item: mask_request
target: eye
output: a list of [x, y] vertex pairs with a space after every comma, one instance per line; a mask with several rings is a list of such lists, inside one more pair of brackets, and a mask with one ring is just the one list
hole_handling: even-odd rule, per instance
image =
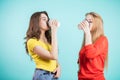
[[88, 23], [92, 23], [92, 21], [87, 19], [85, 19]]
[[44, 21], [45, 21], [49, 20], [45, 17], [41, 17], [40, 19]]
[[46, 19], [42, 19], [45, 21], [46, 21]]

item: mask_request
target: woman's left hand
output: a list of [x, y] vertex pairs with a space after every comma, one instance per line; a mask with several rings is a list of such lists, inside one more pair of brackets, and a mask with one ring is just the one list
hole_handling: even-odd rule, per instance
[[59, 78], [61, 73], [61, 69], [59, 64], [58, 66], [54, 71], [55, 75], [54, 76], [55, 78]]

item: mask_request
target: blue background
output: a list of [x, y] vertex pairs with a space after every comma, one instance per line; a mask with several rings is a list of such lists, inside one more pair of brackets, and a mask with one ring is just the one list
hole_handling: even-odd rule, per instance
[[30, 18], [33, 13], [39, 11], [43, 11], [43, 10], [47, 11], [50, 17], [51, 18], [55, 18], [59, 20], [61, 24], [61, 25], [58, 31], [59, 52], [59, 61], [61, 65], [62, 69], [62, 73], [60, 79], [61, 80], [77, 80], [77, 74], [78, 68], [77, 61], [79, 49], [80, 49], [83, 37], [83, 32], [79, 30], [78, 31], [77, 24], [84, 19], [85, 12], [86, 13], [92, 11], [99, 13], [102, 17], [104, 21], [104, 27], [105, 33], [108, 38], [109, 42], [109, 60], [108, 71], [104, 73], [107, 80], [120, 80], [120, 46], [119, 48], [120, 42], [120, 35], [119, 37], [120, 31], [120, 8], [119, 10], [120, 1], [118, 0], [73, 0], [22, 0], [0, 0], [0, 52], [0, 80], [31, 80], [33, 75], [35, 66], [34, 62], [30, 60], [30, 57], [26, 54], [24, 44], [24, 38], [28, 27]]

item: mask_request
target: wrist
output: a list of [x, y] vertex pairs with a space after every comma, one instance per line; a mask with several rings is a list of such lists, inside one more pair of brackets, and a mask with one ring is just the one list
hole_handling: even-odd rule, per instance
[[53, 33], [57, 33], [57, 29], [51, 29], [52, 34]]
[[83, 33], [85, 33], [85, 35], [91, 35], [90, 31], [88, 31]]
[[91, 34], [85, 34], [86, 39], [87, 38], [91, 38]]

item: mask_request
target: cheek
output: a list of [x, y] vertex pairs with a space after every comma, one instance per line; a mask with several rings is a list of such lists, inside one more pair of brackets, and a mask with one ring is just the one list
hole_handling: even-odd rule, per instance
[[92, 30], [93, 24], [90, 24], [90, 30]]
[[46, 26], [47, 26], [47, 22], [42, 23]]
[[47, 25], [46, 22], [40, 22], [40, 26], [46, 26]]
[[41, 28], [45, 30], [48, 30], [49, 29], [46, 22], [42, 22], [41, 24]]
[[90, 30], [91, 31], [97, 30], [96, 29], [95, 24], [94, 26], [93, 24]]

